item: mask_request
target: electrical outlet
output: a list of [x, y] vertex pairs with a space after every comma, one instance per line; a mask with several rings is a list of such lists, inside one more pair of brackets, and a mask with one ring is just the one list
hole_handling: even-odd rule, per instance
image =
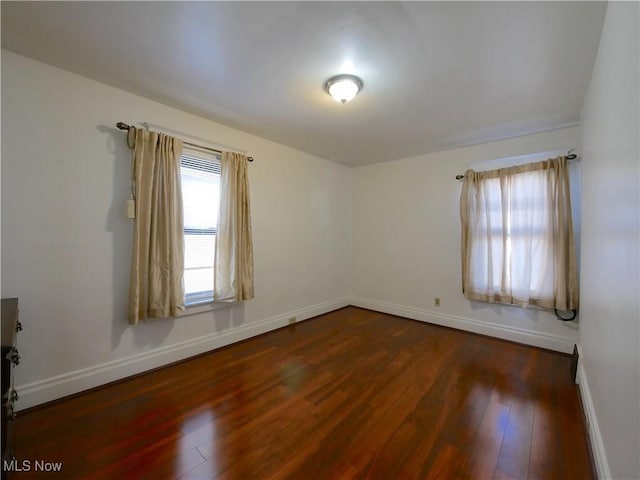
[[294, 324], [296, 322], [297, 318], [294, 316], [295, 317], [290, 317], [288, 321], [289, 325]]
[[439, 307], [440, 305], [440, 299], [439, 297], [435, 297], [434, 300], [434, 306]]

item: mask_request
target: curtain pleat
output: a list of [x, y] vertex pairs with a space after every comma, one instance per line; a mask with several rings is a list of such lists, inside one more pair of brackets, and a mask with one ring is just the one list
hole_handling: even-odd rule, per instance
[[525, 307], [530, 305], [561, 310], [571, 310], [579, 308], [577, 268], [573, 230], [567, 161], [564, 156], [546, 161], [482, 172], [468, 170], [465, 174], [460, 203], [461, 231], [462, 287], [465, 297], [474, 300], [510, 304]]
[[254, 298], [253, 252], [248, 175], [248, 158], [241, 154], [230, 152], [223, 152], [221, 156], [220, 209], [218, 220], [216, 239], [214, 278], [214, 302], [236, 302]]
[[135, 141], [133, 155], [133, 167], [136, 207], [130, 277], [129, 306], [129, 323], [136, 324], [141, 320], [177, 316], [184, 308], [183, 268], [184, 269], [183, 211], [180, 175], [180, 160], [182, 149], [182, 141], [160, 133], [137, 129], [133, 133], [134, 139], [129, 134], [129, 141]]

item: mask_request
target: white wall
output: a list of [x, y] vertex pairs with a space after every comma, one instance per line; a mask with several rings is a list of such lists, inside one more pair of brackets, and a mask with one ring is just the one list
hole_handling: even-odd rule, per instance
[[[566, 152], [570, 148], [579, 148], [580, 134], [577, 127], [456, 149], [358, 168], [354, 170], [353, 207], [353, 290], [355, 304], [400, 315], [567, 352], [571, 351], [577, 339], [577, 323], [561, 323], [549, 312], [470, 301], [464, 298], [461, 291], [459, 198], [462, 184], [453, 178], [472, 166], [491, 164], [493, 160], [550, 151]], [[434, 307], [434, 297], [441, 298], [441, 307]]]
[[580, 380], [581, 388], [589, 416], [596, 461], [601, 478], [640, 479], [640, 326], [640, 185], [639, 58], [640, 54], [639, 7], [638, 2], [609, 2], [597, 58], [582, 115], [583, 137], [583, 205], [580, 347], [581, 351]]
[[[289, 316], [298, 315], [298, 321], [348, 304], [351, 216], [351, 171], [347, 168], [5, 51], [2, 54], [2, 297], [20, 297], [20, 315], [25, 328], [18, 338], [22, 362], [14, 371], [21, 399], [17, 407], [23, 408], [211, 349], [286, 324]], [[254, 240], [256, 298], [240, 306], [129, 327], [126, 313], [132, 224], [123, 214], [129, 186], [130, 153], [125, 144], [125, 133], [114, 128], [117, 121], [153, 123], [246, 151], [257, 159], [249, 166]]]

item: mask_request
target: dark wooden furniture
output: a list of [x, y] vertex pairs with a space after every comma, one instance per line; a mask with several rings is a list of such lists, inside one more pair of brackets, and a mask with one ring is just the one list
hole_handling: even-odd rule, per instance
[[5, 461], [9, 461], [12, 455], [11, 446], [10, 424], [14, 417], [14, 404], [17, 399], [17, 394], [13, 387], [13, 381], [12, 368], [19, 363], [19, 354], [16, 347], [17, 337], [17, 332], [21, 330], [21, 325], [18, 319], [18, 298], [1, 299], [1, 356], [2, 364], [1, 368], [2, 404], [1, 416], [2, 426], [2, 479], [6, 479]]

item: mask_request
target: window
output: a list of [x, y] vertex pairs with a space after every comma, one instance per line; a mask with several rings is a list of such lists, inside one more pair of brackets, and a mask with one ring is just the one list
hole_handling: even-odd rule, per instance
[[564, 310], [576, 310], [578, 300], [577, 279], [568, 174], [565, 156], [550, 160], [484, 172], [466, 171], [461, 200], [463, 291], [468, 299], [511, 304], [525, 307], [529, 305]]
[[217, 156], [196, 150], [188, 150], [184, 149], [181, 159], [181, 176], [184, 216], [184, 274], [185, 302], [187, 306], [213, 301], [213, 290], [216, 228], [218, 219], [220, 188], [220, 162]]
[[499, 178], [486, 179], [482, 195], [486, 203], [485, 217], [481, 217], [472, 248], [472, 258], [480, 260], [472, 263], [471, 285], [474, 291], [489, 291], [493, 294], [511, 297], [518, 299], [552, 297], [553, 279], [547, 278], [550, 273], [546, 259], [550, 257], [552, 236], [549, 232], [549, 213], [546, 208], [544, 177], [537, 172], [525, 172], [512, 177], [512, 182], [509, 188], [504, 188]]

